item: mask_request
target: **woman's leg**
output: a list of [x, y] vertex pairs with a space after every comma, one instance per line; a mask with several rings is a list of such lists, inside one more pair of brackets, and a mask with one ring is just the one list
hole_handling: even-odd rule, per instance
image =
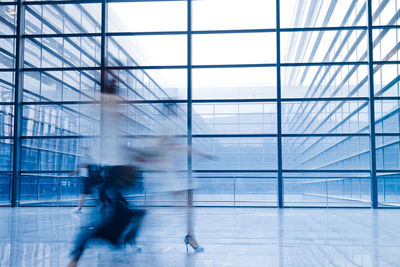
[[86, 196], [86, 194], [83, 194], [82, 193], [81, 198], [78, 205], [78, 210], [81, 210], [84, 204]]
[[192, 209], [193, 201], [192, 203], [193, 198], [192, 195], [192, 191], [193, 190], [189, 189], [185, 192], [187, 193], [187, 198], [186, 215], [186, 219], [187, 235], [192, 235], [193, 231], [193, 223], [192, 219], [193, 219]]
[[190, 245], [196, 252], [201, 252], [205, 250], [198, 244], [198, 243], [193, 235], [194, 230], [193, 219], [193, 210], [192, 191], [193, 190], [189, 189], [185, 192], [187, 192], [187, 200], [188, 198], [186, 209], [186, 219], [187, 235], [186, 235], [184, 240], [186, 244], [186, 245]]

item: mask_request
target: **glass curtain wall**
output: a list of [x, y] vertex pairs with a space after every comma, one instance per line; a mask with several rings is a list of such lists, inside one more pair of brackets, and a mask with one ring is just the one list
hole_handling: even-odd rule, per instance
[[[195, 155], [182, 155], [178, 171], [179, 175], [192, 177], [194, 188], [193, 198], [195, 206], [275, 206], [368, 207], [372, 206], [395, 207], [400, 205], [400, 157], [399, 28], [400, 0], [281, 0], [125, 1], [111, 0], [75, 1], [0, 1], [0, 158], [0, 203], [10, 204], [12, 184], [16, 185], [14, 205], [74, 205], [79, 197], [80, 179], [68, 174], [79, 166], [79, 155], [88, 147], [100, 146], [101, 127], [100, 94], [105, 85], [101, 75], [106, 73], [116, 78], [124, 116], [124, 134], [128, 145], [140, 146], [167, 125], [185, 143], [192, 144], [194, 148], [212, 154], [216, 160], [209, 161]], [[186, 200], [154, 194], [147, 190], [150, 184], [144, 184], [144, 194], [131, 198], [145, 205], [185, 205]], [[177, 103], [177, 116], [171, 119], [165, 108], [171, 102]], [[156, 173], [149, 173], [153, 182], [164, 177]], [[23, 47], [17, 53], [17, 42]]]
[[16, 41], [16, 20], [17, 6], [13, 3], [8, 3], [0, 6], [0, 30], [0, 60], [0, 123], [0, 205], [8, 205], [10, 202], [10, 196], [11, 182], [13, 163], [12, 159], [13, 143], [14, 106], [15, 71], [16, 55], [16, 49], [15, 45]]

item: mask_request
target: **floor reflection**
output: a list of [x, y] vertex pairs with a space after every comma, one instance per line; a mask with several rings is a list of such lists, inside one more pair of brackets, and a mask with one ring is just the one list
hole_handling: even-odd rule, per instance
[[[138, 244], [142, 249], [141, 253], [131, 246], [117, 251], [106, 244], [90, 246], [82, 258], [79, 266], [247, 266], [400, 266], [397, 255], [400, 245], [400, 223], [397, 210], [343, 209], [300, 209], [226, 208], [196, 208], [196, 236], [205, 249], [204, 253], [187, 253], [183, 240], [184, 234], [184, 209], [162, 208], [150, 209], [144, 222], [144, 226], [138, 238]], [[0, 266], [66, 266], [74, 238], [79, 226], [90, 213], [90, 209], [86, 209], [82, 215], [76, 216], [71, 214], [71, 208], [0, 208], [0, 217], [2, 224], [0, 231]]]

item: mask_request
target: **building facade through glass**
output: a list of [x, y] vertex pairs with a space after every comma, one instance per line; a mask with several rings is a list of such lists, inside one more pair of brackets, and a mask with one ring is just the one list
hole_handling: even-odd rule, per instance
[[[100, 146], [101, 126], [101, 95], [105, 72], [117, 78], [124, 123], [123, 135], [130, 146], [141, 146], [143, 138], [157, 135], [162, 124], [171, 128], [183, 143], [192, 144], [195, 149], [209, 153], [216, 158], [212, 161], [193, 155], [184, 155], [177, 170], [184, 176], [192, 176], [195, 187], [193, 198], [195, 206], [250, 206], [395, 207], [400, 205], [400, 34], [399, 30], [400, 0], [252, 0], [120, 1], [116, 0], [70, 1], [32, 0], [0, 1], [0, 202], [4, 205], [71, 205], [77, 202], [80, 188], [79, 178], [68, 174], [79, 166], [79, 156], [85, 148]], [[146, 182], [143, 193], [131, 199], [145, 205], [185, 205], [185, 199], [176, 199], [147, 192]], [[166, 108], [171, 103], [177, 103], [177, 117], [167, 117]]]

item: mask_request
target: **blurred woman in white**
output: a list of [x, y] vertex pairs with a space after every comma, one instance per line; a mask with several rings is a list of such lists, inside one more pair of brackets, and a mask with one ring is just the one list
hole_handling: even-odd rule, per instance
[[[184, 240], [187, 250], [190, 245], [196, 253], [204, 250], [195, 239], [193, 231], [192, 194], [192, 183], [189, 176], [180, 177], [177, 170], [178, 163], [180, 156], [185, 159], [193, 153], [194, 153], [209, 159], [213, 158], [209, 155], [193, 149], [191, 146], [180, 144], [177, 135], [179, 126], [178, 105], [175, 103], [168, 103], [163, 106], [162, 111], [164, 118], [160, 120], [160, 129], [156, 132], [162, 134], [152, 139], [146, 146], [144, 154], [147, 154], [144, 168], [161, 172], [161, 177], [147, 184], [154, 184], [149, 190], [150, 192], [169, 193], [178, 196], [187, 197], [186, 214], [186, 234]], [[152, 179], [148, 177], [147, 179]]]

